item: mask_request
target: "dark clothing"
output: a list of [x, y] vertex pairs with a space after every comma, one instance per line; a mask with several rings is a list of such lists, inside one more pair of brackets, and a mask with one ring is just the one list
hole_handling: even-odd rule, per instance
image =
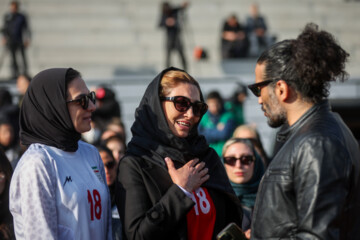
[[[169, 68], [160, 73], [149, 85], [136, 111], [134, 124], [131, 129], [133, 136], [129, 144], [125, 157], [120, 161], [118, 177], [118, 188], [116, 201], [127, 239], [187, 239], [187, 213], [194, 207], [194, 202], [176, 185], [172, 181], [164, 161], [164, 157], [170, 157], [173, 161], [176, 168], [180, 168], [190, 160], [197, 157], [204, 162], [209, 170], [210, 179], [201, 186], [207, 189], [214, 203], [216, 211], [216, 217], [213, 238], [230, 222], [235, 222], [241, 227], [242, 213], [240, 203], [231, 187], [222, 163], [214, 150], [208, 146], [204, 137], [198, 134], [196, 124], [192, 129], [187, 138], [176, 137], [169, 128], [159, 98], [158, 91], [163, 74], [170, 70], [179, 70], [174, 68]], [[201, 100], [204, 98], [200, 92]]]
[[246, 20], [246, 31], [250, 34], [254, 33], [257, 29], [263, 29], [265, 33], [264, 36], [255, 36], [257, 37], [258, 45], [266, 47], [267, 45], [266, 39], [265, 37], [267, 29], [266, 23], [264, 18], [261, 16], [256, 17], [256, 18], [248, 16]]
[[252, 225], [252, 239], [342, 239], [358, 239], [360, 235], [360, 157], [359, 146], [355, 139], [338, 114], [331, 112], [328, 101], [315, 105], [310, 109], [294, 124], [283, 132], [278, 133], [278, 139], [285, 142], [273, 159], [263, 177], [257, 196]]
[[[183, 45], [181, 38], [181, 24], [179, 18], [179, 14], [185, 9], [183, 8], [171, 8], [171, 10], [162, 14], [159, 26], [165, 28], [166, 30], [166, 67], [170, 67], [171, 66], [171, 62], [170, 60], [171, 56], [171, 52], [174, 50], [178, 52], [183, 66], [183, 69], [186, 70], [187, 66], [187, 64], [184, 52]], [[175, 20], [175, 24], [172, 26], [168, 26], [165, 20], [169, 18], [173, 18]]]
[[68, 109], [66, 101], [66, 92], [67, 90], [65, 80], [66, 73], [70, 69], [62, 68], [54, 68], [45, 70], [37, 74], [32, 80], [24, 97], [24, 100], [20, 112], [20, 135], [21, 143], [25, 145], [29, 145], [33, 143], [39, 143], [58, 148], [65, 151], [69, 151], [73, 152], [77, 150], [78, 146], [78, 142], [82, 135], [76, 131], [73, 125]]
[[[230, 41], [223, 38], [221, 40], [222, 59], [235, 58], [242, 58], [247, 57], [249, 48], [249, 40], [246, 34], [244, 39], [237, 39], [233, 41]], [[246, 33], [244, 27], [239, 23], [236, 24], [236, 26], [230, 26], [226, 20], [225, 22], [222, 31], [223, 32], [227, 31], [237, 33], [242, 32]]]
[[115, 92], [109, 88], [107, 87], [102, 87], [96, 90], [96, 98], [100, 106], [96, 108], [96, 109], [92, 114], [92, 119], [101, 130], [104, 131], [109, 122], [114, 118], [121, 118], [121, 108], [119, 103], [116, 98]]
[[14, 77], [19, 76], [19, 67], [16, 56], [17, 52], [21, 53], [23, 64], [23, 74], [27, 74], [27, 62], [25, 53], [24, 38], [24, 33], [27, 40], [31, 39], [30, 38], [30, 31], [28, 23], [26, 16], [20, 13], [16, 12], [17, 13], [7, 13], [4, 18], [3, 34], [7, 42], [7, 47], [10, 52], [12, 60], [12, 73]]

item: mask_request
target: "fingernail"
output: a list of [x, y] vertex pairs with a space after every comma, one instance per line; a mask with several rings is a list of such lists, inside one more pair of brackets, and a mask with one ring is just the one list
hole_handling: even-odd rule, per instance
[[168, 160], [169, 162], [169, 158], [167, 156], [164, 160], [167, 162]]

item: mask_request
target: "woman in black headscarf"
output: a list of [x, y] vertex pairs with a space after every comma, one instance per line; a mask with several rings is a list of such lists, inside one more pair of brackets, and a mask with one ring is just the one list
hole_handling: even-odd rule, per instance
[[129, 143], [126, 154], [120, 162], [118, 175], [117, 204], [127, 239], [215, 239], [217, 234], [230, 222], [235, 222], [241, 226], [242, 213], [240, 203], [233, 191], [228, 179], [222, 163], [214, 150], [208, 146], [204, 137], [199, 135], [197, 131], [198, 123], [207, 109], [198, 83], [184, 71], [174, 68], [169, 68], [160, 73], [149, 85], [136, 111], [134, 124], [131, 129], [133, 137]]
[[111, 239], [111, 213], [109, 191], [106, 184], [105, 174], [102, 161], [96, 148], [80, 140], [82, 133], [90, 130], [91, 115], [95, 108], [95, 93], [89, 91], [79, 72], [70, 68], [56, 68], [45, 70], [36, 75], [31, 82], [22, 103], [20, 117], [20, 138], [22, 144], [29, 147], [21, 158], [14, 172], [10, 189], [10, 209], [14, 219], [15, 234], [17, 239]]
[[264, 173], [264, 165], [262, 159], [256, 151], [252, 142], [251, 139], [239, 138], [230, 138], [224, 145], [222, 155], [225, 168], [231, 184], [241, 203], [244, 216], [242, 225], [242, 229], [246, 231], [250, 229], [252, 212], [254, 208], [256, 196], [261, 179]]

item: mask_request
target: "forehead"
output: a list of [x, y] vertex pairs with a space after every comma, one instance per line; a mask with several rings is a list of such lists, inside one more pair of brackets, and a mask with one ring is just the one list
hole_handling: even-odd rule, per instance
[[264, 81], [265, 70], [266, 64], [264, 63], [260, 64], [257, 64], [255, 68], [255, 81], [256, 83]]
[[188, 83], [179, 83], [172, 89], [171, 90], [169, 96], [184, 96], [190, 98], [191, 100], [195, 100], [200, 101], [200, 94], [199, 90], [195, 85]]
[[236, 143], [235, 143], [229, 146], [227, 150], [226, 151], [227, 154], [232, 154], [237, 153], [241, 154], [242, 153], [252, 153], [252, 151], [250, 147], [244, 143], [238, 142]]
[[103, 150], [101, 151], [99, 151], [100, 156], [102, 160], [107, 162], [112, 160], [112, 159], [108, 152], [107, 152]]
[[84, 81], [81, 77], [77, 77], [68, 83], [67, 89], [70, 99], [72, 99], [77, 96], [81, 94], [88, 94], [89, 91]]

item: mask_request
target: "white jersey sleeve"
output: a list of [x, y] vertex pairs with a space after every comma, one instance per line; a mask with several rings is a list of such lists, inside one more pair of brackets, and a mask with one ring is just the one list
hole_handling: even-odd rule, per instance
[[[46, 239], [48, 240], [57, 239], [57, 214], [55, 193], [56, 183], [56, 178], [51, 165], [46, 160], [46, 153], [39, 151], [30, 151], [25, 153], [27, 161], [23, 161], [16, 169], [21, 170], [21, 174], [15, 175], [11, 183], [10, 210], [21, 209], [22, 212], [12, 211], [14, 218], [14, 225], [21, 225], [21, 227], [15, 229], [17, 238], [26, 239]], [[22, 221], [17, 221], [17, 215], [21, 215]]]

